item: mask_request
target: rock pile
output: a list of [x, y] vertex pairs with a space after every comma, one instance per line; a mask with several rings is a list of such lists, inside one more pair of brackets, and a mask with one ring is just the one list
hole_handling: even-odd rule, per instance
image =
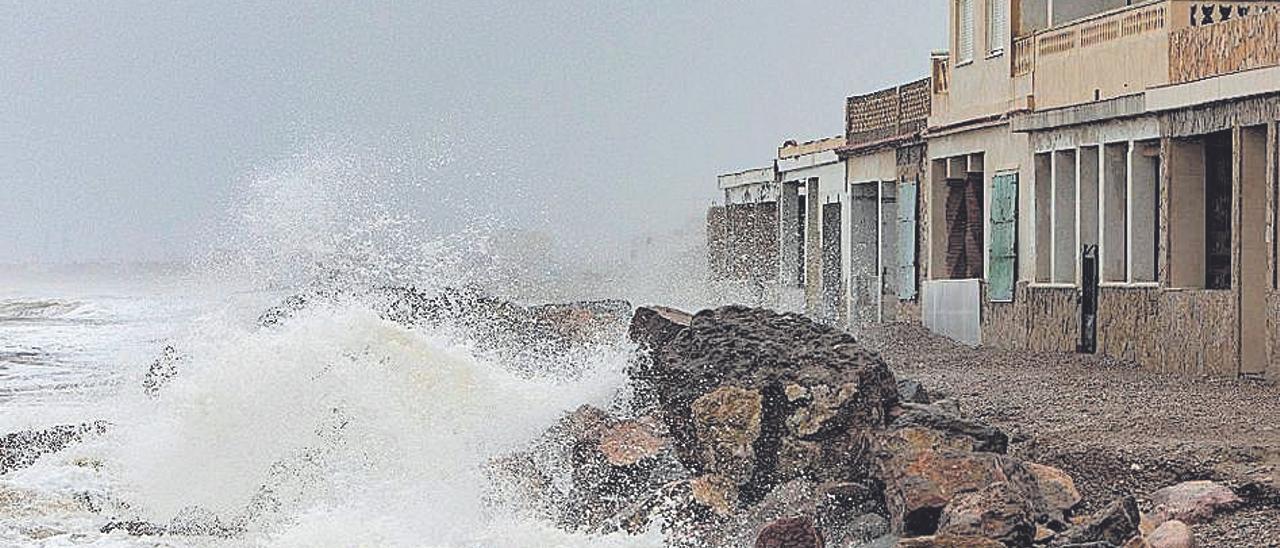
[[[961, 416], [952, 402], [930, 400], [928, 392], [916, 383], [896, 380], [879, 356], [863, 348], [851, 335], [795, 315], [741, 307], [725, 307], [692, 315], [666, 308], [641, 308], [634, 313], [629, 335], [641, 348], [629, 371], [645, 404], [640, 418], [618, 418], [592, 409], [589, 428], [564, 426], [583, 422], [581, 409], [519, 460], [544, 460], [550, 442], [569, 433], [571, 487], [552, 497], [545, 485], [531, 487], [532, 496], [561, 509], [562, 525], [590, 531], [639, 530], [660, 525], [673, 545], [782, 547], [865, 546], [1146, 546], [1136, 499], [1125, 497], [1093, 515], [1073, 515], [1082, 499], [1071, 477], [1059, 469], [1020, 460], [1006, 453], [1009, 438], [995, 427]], [[1182, 532], [1175, 523], [1151, 534], [1153, 542]], [[1187, 504], [1170, 505], [1171, 517]]]

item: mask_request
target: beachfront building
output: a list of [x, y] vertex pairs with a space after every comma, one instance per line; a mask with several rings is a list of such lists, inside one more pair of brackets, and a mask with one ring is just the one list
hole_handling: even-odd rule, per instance
[[774, 167], [770, 166], [722, 175], [717, 178], [718, 189], [723, 193], [722, 202], [710, 207], [707, 214], [707, 237], [711, 280], [740, 282], [755, 287], [761, 287], [775, 283], [778, 276], [778, 210], [779, 188]]
[[777, 266], [783, 299], [790, 293], [801, 293], [806, 314], [835, 325], [844, 322], [848, 274], [847, 247], [848, 216], [843, 213], [850, 207], [845, 185], [845, 167], [836, 151], [845, 144], [844, 136], [801, 142], [787, 141], [777, 150], [776, 169], [780, 187], [779, 208], [779, 259]]
[[933, 56], [933, 101], [926, 134], [928, 151], [927, 227], [919, 242], [929, 268], [921, 292], [922, 320], [935, 330], [969, 343], [1037, 350], [1102, 352], [1150, 367], [1196, 374], [1263, 375], [1280, 362], [1276, 347], [1280, 318], [1280, 278], [1276, 268], [1277, 136], [1280, 101], [1280, 3], [1271, 1], [1199, 2], [1183, 0], [1056, 2], [1048, 0], [953, 0], [950, 11], [951, 51]]
[[854, 330], [879, 321], [918, 321], [937, 332], [970, 344], [1039, 351], [1098, 352], [1156, 369], [1199, 375], [1280, 376], [1280, 53], [1280, 0], [1209, 2], [1186, 0], [952, 0], [948, 11], [950, 49], [932, 54], [930, 78], [847, 99], [845, 137], [783, 146], [774, 164], [776, 237], [763, 261], [776, 261], [775, 283], [800, 293], [807, 313]]
[[849, 227], [845, 251], [848, 328], [856, 333], [862, 326], [884, 321], [919, 319], [917, 294], [921, 278], [927, 271], [920, 268], [917, 245], [921, 217], [920, 187], [925, 171], [926, 146], [922, 137], [931, 108], [932, 79], [920, 80], [867, 94], [849, 97], [846, 102], [846, 144], [837, 151], [845, 166], [845, 188]]

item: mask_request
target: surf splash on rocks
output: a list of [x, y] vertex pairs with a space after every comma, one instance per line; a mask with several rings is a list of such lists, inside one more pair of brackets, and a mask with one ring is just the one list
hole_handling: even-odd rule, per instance
[[[892, 546], [1117, 546], [1185, 531], [1186, 511], [1141, 515], [1133, 498], [1120, 499], [1091, 515], [1076, 512], [1082, 499], [1068, 473], [1007, 455], [1008, 437], [999, 429], [964, 416], [955, 403], [893, 373], [882, 359], [849, 334], [796, 315], [736, 306], [689, 312], [609, 301], [530, 306], [509, 302], [473, 289], [419, 290], [393, 287], [294, 296], [261, 315], [253, 328], [217, 333], [195, 346], [168, 345], [150, 367], [125, 412], [101, 423], [5, 438], [0, 457], [12, 471], [80, 448], [93, 453], [112, 490], [81, 496], [85, 512], [101, 534], [143, 539], [176, 538], [213, 545], [329, 545], [357, 542], [396, 546], [754, 546], [761, 548]], [[1209, 489], [1187, 490], [1192, 495], [1206, 491], [1205, 507], [1230, 499]]]

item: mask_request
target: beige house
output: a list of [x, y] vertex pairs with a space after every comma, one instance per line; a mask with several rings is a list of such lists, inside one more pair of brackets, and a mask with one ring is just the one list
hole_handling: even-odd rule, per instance
[[951, 51], [934, 56], [932, 110], [926, 131], [929, 189], [921, 194], [928, 225], [919, 235], [927, 272], [920, 291], [921, 319], [933, 329], [971, 343], [1045, 350], [1102, 352], [1155, 368], [1216, 375], [1264, 375], [1280, 358], [1274, 349], [1280, 314], [1276, 261], [1277, 123], [1280, 113], [1280, 1], [1201, 2], [1180, 0], [1066, 2], [1046, 0], [953, 0], [950, 11]]
[[1280, 0], [1195, 1], [1178, 0], [950, 0], [950, 49], [934, 53], [929, 78], [848, 98], [843, 138], [783, 145], [774, 164], [777, 188], [776, 282], [802, 293], [807, 312], [855, 329], [880, 321], [919, 321], [935, 331], [968, 343], [1033, 350], [1097, 352], [1136, 362], [1144, 367], [1195, 374], [1280, 377], [1280, 14]]

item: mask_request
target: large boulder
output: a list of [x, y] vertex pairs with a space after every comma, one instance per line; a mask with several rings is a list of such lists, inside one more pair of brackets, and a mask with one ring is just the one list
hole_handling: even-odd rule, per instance
[[660, 320], [662, 315], [649, 310], [634, 317], [632, 331], [638, 334], [649, 356], [632, 367], [632, 377], [654, 397], [660, 414], [672, 433], [680, 460], [694, 472], [719, 474], [737, 481], [743, 502], [757, 502], [774, 486], [800, 476], [821, 482], [863, 479], [870, 473], [869, 440], [887, 423], [889, 411], [897, 404], [896, 382], [880, 357], [862, 348], [852, 336], [797, 315], [733, 306], [699, 312], [671, 336], [679, 321]]
[[624, 507], [616, 514], [595, 527], [595, 531], [605, 533], [621, 531], [637, 535], [656, 527], [664, 533], [669, 546], [696, 546], [717, 545], [723, 534], [723, 527], [728, 523], [737, 505], [736, 485], [724, 478], [712, 475], [705, 475], [694, 478], [673, 481], [640, 497], [633, 503]]
[[[935, 534], [944, 510], [958, 494], [977, 491], [996, 483], [1012, 484], [1024, 492], [1034, 492], [1035, 477], [1016, 459], [996, 453], [974, 450], [982, 443], [967, 436], [951, 436], [939, 431], [917, 426], [908, 426], [890, 430], [880, 440], [878, 450], [880, 461], [880, 475], [885, 484], [885, 498], [895, 530], [908, 537]], [[1029, 493], [1025, 496], [1028, 505], [1033, 505], [1036, 495]]]
[[997, 428], [982, 422], [965, 418], [940, 406], [904, 403], [894, 411], [893, 427], [921, 427], [944, 433], [950, 437], [966, 437], [973, 441], [972, 450], [999, 453], [1006, 453], [1008, 445], [1008, 436]]
[[[524, 500], [567, 529], [594, 529], [634, 501], [685, 475], [685, 471], [674, 457], [672, 444], [663, 424], [651, 418], [618, 418], [601, 409], [585, 405], [564, 417], [524, 451], [503, 456], [490, 462], [489, 470], [504, 497]], [[569, 481], [557, 481], [553, 478], [563, 478]]]
[[673, 308], [658, 306], [639, 307], [634, 312], [629, 329], [629, 338], [643, 348], [656, 348], [664, 345], [677, 335], [680, 331], [689, 326], [692, 320], [691, 314]]
[[1079, 524], [1054, 537], [1053, 546], [1081, 545], [1091, 543], [1106, 543], [1116, 546], [1122, 546], [1132, 538], [1140, 535], [1139, 527], [1141, 516], [1135, 499], [1131, 496], [1118, 499], [1084, 520]]
[[1194, 534], [1190, 526], [1180, 520], [1169, 520], [1157, 527], [1146, 539], [1148, 544], [1151, 548], [1195, 548], [1196, 544]]
[[978, 490], [961, 494], [953, 498], [944, 510], [938, 528], [939, 534], [955, 536], [976, 536], [1000, 541], [1013, 546], [1025, 546], [1030, 544], [1035, 536], [1036, 526], [1026, 491], [1004, 482], [995, 482]]
[[1151, 495], [1151, 501], [1155, 508], [1152, 519], [1157, 523], [1169, 520], [1178, 520], [1190, 524], [1201, 523], [1211, 520], [1214, 515], [1235, 509], [1243, 502], [1230, 488], [1211, 481], [1189, 481], [1160, 489]]
[[755, 548], [825, 548], [824, 538], [811, 519], [807, 517], [794, 517], [775, 520], [764, 527], [756, 539]]

